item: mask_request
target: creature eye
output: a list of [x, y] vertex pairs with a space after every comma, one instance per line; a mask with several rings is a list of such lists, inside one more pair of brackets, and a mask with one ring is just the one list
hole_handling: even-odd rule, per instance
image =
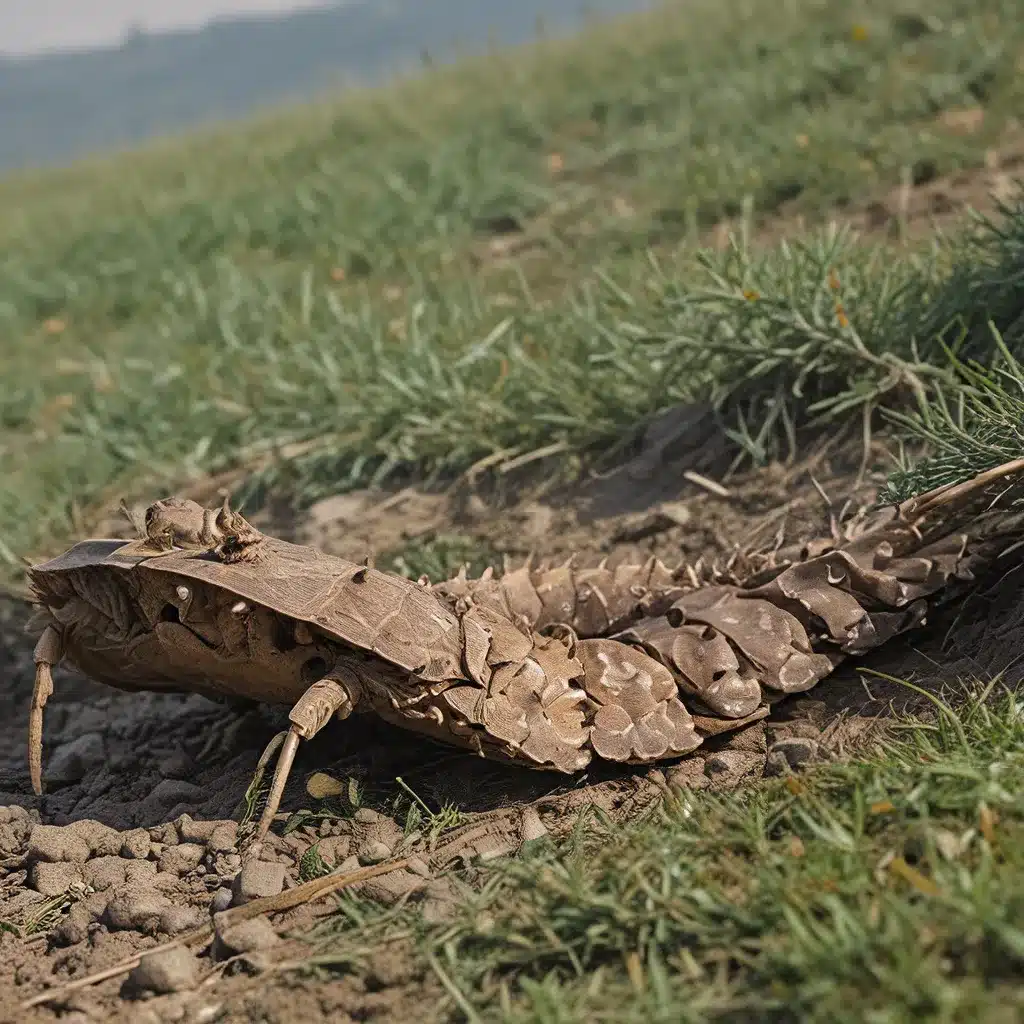
[[186, 586], [182, 585], [176, 588], [176, 594], [181, 601], [187, 601], [190, 597], [190, 591]]

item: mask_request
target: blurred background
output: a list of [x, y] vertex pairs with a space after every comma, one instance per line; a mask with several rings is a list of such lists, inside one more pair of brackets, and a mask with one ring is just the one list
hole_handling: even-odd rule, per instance
[[148, 137], [248, 113], [263, 106], [312, 97], [352, 83], [370, 84], [425, 63], [525, 42], [539, 35], [562, 34], [603, 16], [650, 7], [649, 0], [353, 0], [329, 4], [275, 0], [115, 0], [0, 1], [0, 170], [59, 163], [79, 155], [138, 142]]

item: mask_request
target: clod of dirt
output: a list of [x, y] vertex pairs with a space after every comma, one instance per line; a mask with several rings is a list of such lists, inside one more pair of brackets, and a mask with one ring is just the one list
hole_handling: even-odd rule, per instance
[[188, 814], [181, 814], [174, 823], [180, 843], [198, 844], [203, 845], [207, 844], [215, 831], [222, 826], [234, 823], [215, 820], [195, 820]]
[[428, 883], [425, 879], [404, 869], [397, 869], [353, 888], [361, 897], [373, 900], [387, 906], [395, 903], [401, 898], [425, 888]]
[[780, 756], [784, 759], [788, 767], [794, 770], [798, 770], [814, 760], [818, 757], [819, 745], [815, 740], [807, 737], [791, 737], [777, 740], [770, 749], [769, 755], [773, 760]]
[[696, 756], [692, 756], [665, 770], [666, 781], [671, 789], [698, 791], [708, 788], [711, 780], [705, 772], [705, 758]]
[[188, 782], [165, 778], [155, 786], [144, 803], [148, 820], [158, 819], [180, 805], [195, 805], [199, 803], [204, 795], [200, 787]]
[[30, 862], [69, 862], [83, 865], [89, 857], [91, 850], [88, 842], [74, 831], [65, 827], [49, 825], [36, 825], [29, 836], [28, 855]]
[[211, 832], [207, 842], [207, 849], [215, 853], [229, 853], [236, 848], [238, 826], [237, 822], [232, 821], [216, 822], [216, 827]]
[[189, 906], [172, 906], [167, 908], [161, 913], [158, 927], [160, 932], [169, 935], [176, 935], [199, 927], [206, 922], [207, 916], [201, 909]]
[[131, 971], [124, 985], [125, 995], [134, 996], [146, 993], [167, 994], [191, 989], [197, 984], [199, 973], [199, 965], [195, 956], [183, 946], [176, 946], [143, 955], [138, 966]]
[[19, 852], [24, 849], [33, 828], [36, 824], [38, 819], [38, 813], [33, 817], [28, 810], [19, 806], [0, 806], [0, 855], [9, 855]]
[[74, 885], [83, 882], [83, 870], [80, 864], [66, 861], [58, 862], [40, 861], [32, 866], [30, 873], [30, 883], [35, 891], [45, 896], [56, 896], [66, 891]]
[[99, 821], [88, 819], [81, 819], [63, 827], [82, 838], [89, 845], [90, 857], [117, 856], [123, 843], [123, 837], [119, 831]]
[[150, 854], [152, 843], [148, 829], [143, 828], [136, 828], [122, 834], [122, 844], [119, 852], [121, 857], [130, 859], [145, 860]]
[[232, 887], [233, 901], [235, 905], [242, 905], [254, 899], [277, 895], [284, 889], [286, 865], [260, 860], [249, 860], [234, 879]]
[[[317, 850], [322, 858], [333, 866], [338, 866], [349, 857], [351, 850], [351, 838], [344, 835], [326, 837], [317, 843]], [[301, 855], [301, 849], [296, 849], [296, 856]]]
[[167, 897], [153, 888], [134, 882], [115, 888], [104, 915], [104, 921], [111, 930], [137, 930], [151, 935], [159, 930], [161, 916], [165, 909], [172, 905]]
[[74, 907], [61, 921], [51, 934], [51, 938], [56, 946], [71, 946], [83, 941], [87, 938], [88, 933], [89, 917], [86, 912], [80, 911], [78, 907]]
[[361, 847], [373, 843], [377, 843], [386, 847], [388, 851], [387, 857], [403, 839], [403, 833], [394, 820], [369, 808], [359, 808], [352, 817], [352, 830]]
[[161, 854], [158, 861], [159, 871], [181, 876], [187, 874], [199, 865], [205, 851], [203, 846], [193, 842], [184, 842], [177, 845], [166, 847]]
[[725, 750], [708, 755], [705, 761], [705, 774], [710, 777], [714, 786], [724, 788], [739, 784], [745, 777], [762, 775], [765, 762], [765, 756], [753, 751], [735, 750]]
[[533, 807], [528, 806], [523, 810], [520, 828], [522, 843], [529, 842], [543, 838], [549, 834], [548, 830], [541, 820], [537, 810]]
[[47, 768], [47, 778], [50, 786], [59, 786], [81, 781], [88, 774], [105, 763], [107, 754], [103, 735], [97, 732], [88, 732], [76, 737], [70, 741], [57, 747], [49, 761]]
[[391, 850], [386, 844], [376, 840], [371, 840], [360, 845], [357, 851], [357, 855], [361, 864], [366, 865], [370, 865], [380, 863], [388, 859], [391, 855]]
[[443, 878], [428, 881], [423, 890], [422, 915], [425, 922], [429, 924], [441, 923], [450, 919], [454, 914], [458, 905], [458, 895], [450, 880]]
[[126, 883], [126, 869], [131, 862], [115, 856], [103, 856], [89, 860], [84, 867], [84, 878], [87, 884], [97, 891], [103, 891]]
[[212, 954], [215, 960], [221, 960], [239, 954], [264, 951], [281, 941], [270, 921], [264, 914], [246, 921], [233, 924], [214, 918], [215, 937], [212, 950]]
[[432, 873], [428, 864], [419, 857], [414, 856], [408, 859], [407, 869], [411, 872], [423, 878], [428, 879], [432, 877]]

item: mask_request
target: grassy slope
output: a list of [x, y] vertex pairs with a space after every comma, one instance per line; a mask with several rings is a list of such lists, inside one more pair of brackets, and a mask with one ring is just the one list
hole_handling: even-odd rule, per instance
[[372, 964], [374, 944], [411, 930], [420, 963], [440, 976], [450, 994], [439, 1019], [549, 1024], [584, 1022], [818, 1021], [823, 1022], [1015, 1022], [1024, 1018], [1024, 815], [1024, 707], [1019, 696], [975, 690], [954, 715], [945, 704], [930, 724], [916, 723], [857, 763], [827, 766], [799, 778], [763, 782], [725, 796], [686, 792], [643, 821], [608, 830], [592, 817], [573, 842], [542, 847], [484, 873], [482, 889], [448, 925], [423, 926], [412, 911], [383, 913], [346, 896], [336, 914], [311, 939], [307, 969], [344, 971]]
[[[825, 203], [932, 159], [940, 168], [977, 159], [984, 141], [943, 135], [935, 118], [940, 108], [985, 100], [991, 139], [1014, 102], [1022, 33], [1009, 5], [939, 5], [937, 26], [889, 17], [885, 7], [717, 4], [658, 16], [633, 33], [610, 33], [497, 69], [480, 65], [432, 78], [431, 105], [401, 114], [402, 89], [241, 135], [6, 186], [2, 288], [3, 437], [0, 532], [13, 552], [67, 526], [71, 500], [90, 502], [112, 480], [217, 467], [254, 439], [315, 439], [313, 458], [286, 482], [302, 494], [338, 484], [323, 468], [357, 481], [387, 459], [442, 468], [503, 447], [531, 447], [557, 436], [578, 447], [706, 386], [759, 382], [732, 410], [747, 413], [753, 450], [819, 399], [846, 394], [833, 413], [904, 399], [910, 384], [943, 375], [933, 337], [960, 314], [983, 355], [991, 315], [1014, 341], [1020, 305], [1018, 209], [975, 250], [960, 249], [952, 274], [929, 262], [888, 265], [833, 237], [762, 257], [736, 251], [700, 270], [670, 252], [693, 228], [752, 199], [767, 210], [800, 181], [808, 204]], [[922, 724], [871, 759], [722, 798], [691, 794], [653, 819], [610, 833], [581, 828], [579, 841], [509, 865], [445, 928], [346, 901], [314, 941], [316, 970], [346, 969], [396, 929], [412, 929], [419, 958], [444, 979], [453, 1019], [535, 1022], [687, 1020], [1014, 1021], [1022, 1018], [1024, 729], [1019, 697]], [[467, 254], [497, 217], [539, 218], [542, 255], [518, 277], [499, 270], [467, 276]], [[552, 176], [546, 157], [564, 153], [566, 171]], [[632, 203], [632, 217], [614, 212], [616, 195]], [[568, 280], [580, 285], [570, 300], [556, 286]]]
[[[849, 395], [853, 407], [907, 390], [877, 358], [898, 342], [892, 327], [925, 298], [934, 268], [873, 266], [841, 239], [760, 267], [735, 257], [723, 279], [691, 267], [681, 245], [723, 215], [770, 210], [794, 195], [811, 211], [833, 205], [874, 186], [976, 163], [1022, 102], [1019, 74], [1024, 32], [1009, 0], [945, 0], [892, 12], [891, 4], [690, 0], [581, 39], [438, 72], [425, 79], [256, 124], [235, 133], [166, 144], [146, 153], [50, 175], [15, 178], [0, 186], [0, 423], [0, 551], [9, 562], [68, 533], [80, 508], [145, 476], [171, 479], [252, 460], [259, 449], [294, 442], [305, 455], [272, 481], [304, 498], [402, 468], [444, 472], [500, 450], [527, 451], [559, 440], [573, 450], [614, 435], [656, 408], [759, 374], [764, 382], [736, 408], [748, 421], [749, 445], [756, 452], [813, 399], [841, 391], [870, 369], [866, 393]], [[519, 225], [535, 237], [535, 255], [510, 269], [491, 258], [486, 244]], [[979, 133], [966, 138], [941, 119], [943, 110], [980, 106], [987, 112]], [[751, 329], [769, 350], [751, 362], [745, 343], [722, 359], [714, 348]], [[839, 316], [827, 269], [837, 264], [853, 329]], [[745, 288], [779, 296], [752, 317], [741, 301]], [[792, 394], [794, 368], [807, 374], [807, 397]], [[795, 294], [807, 316], [789, 317]]]

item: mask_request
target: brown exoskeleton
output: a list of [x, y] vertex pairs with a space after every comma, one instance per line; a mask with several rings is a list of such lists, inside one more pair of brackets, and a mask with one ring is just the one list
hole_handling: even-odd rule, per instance
[[860, 654], [924, 620], [929, 598], [943, 594], [950, 579], [967, 579], [1020, 536], [1019, 518], [1006, 512], [1020, 489], [1024, 460], [1017, 460], [957, 486], [937, 489], [887, 512], [855, 533], [755, 559], [746, 578], [707, 583], [687, 567], [671, 572], [654, 559], [642, 566], [528, 568], [470, 581], [464, 576], [431, 586], [263, 535], [226, 504], [214, 511], [174, 497], [150, 505], [135, 541], [86, 540], [29, 572], [40, 611], [29, 741], [32, 787], [42, 792], [42, 712], [52, 689], [51, 666], [65, 659], [96, 680], [124, 690], [188, 691], [290, 705], [290, 728], [272, 741], [264, 757], [281, 750], [257, 837], [272, 823], [300, 741], [312, 737], [332, 718], [364, 711], [488, 757], [571, 773], [583, 769], [594, 756], [631, 764], [678, 758], [699, 746], [705, 737], [761, 719], [778, 696], [814, 687], [848, 654]]

